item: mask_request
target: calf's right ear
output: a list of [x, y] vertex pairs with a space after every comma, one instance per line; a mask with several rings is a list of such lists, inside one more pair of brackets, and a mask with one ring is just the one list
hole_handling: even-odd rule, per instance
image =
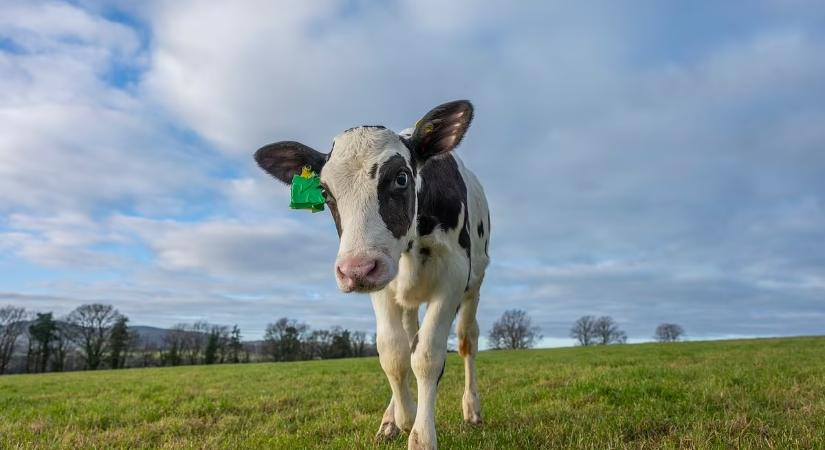
[[320, 174], [322, 167], [326, 161], [327, 155], [317, 151], [301, 143], [292, 141], [283, 141], [264, 146], [256, 151], [254, 157], [259, 166], [265, 171], [285, 184], [290, 184], [294, 175], [299, 174], [304, 166], [309, 166], [316, 174]]

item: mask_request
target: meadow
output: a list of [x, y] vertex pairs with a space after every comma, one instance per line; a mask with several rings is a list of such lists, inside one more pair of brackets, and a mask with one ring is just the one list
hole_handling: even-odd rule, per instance
[[[437, 420], [440, 447], [445, 449], [642, 448], [825, 448], [825, 337], [793, 338], [482, 352], [477, 359], [485, 424], [476, 427], [463, 424], [460, 406], [464, 374], [459, 356], [451, 353], [440, 387]], [[376, 358], [188, 367], [8, 376], [0, 377], [0, 448], [265, 448], [406, 449], [406, 439], [378, 444], [372, 440], [391, 393]]]

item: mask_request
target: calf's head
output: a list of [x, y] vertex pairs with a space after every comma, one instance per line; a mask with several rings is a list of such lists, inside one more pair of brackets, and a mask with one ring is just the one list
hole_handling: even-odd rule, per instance
[[415, 236], [418, 168], [430, 158], [452, 151], [461, 141], [472, 120], [473, 108], [469, 101], [461, 100], [443, 104], [433, 109], [420, 120], [410, 135], [401, 136], [381, 126], [366, 126], [351, 128], [335, 137], [332, 148], [327, 155], [298, 142], [284, 141], [264, 146], [254, 154], [260, 168], [287, 184], [307, 165], [319, 174], [326, 201], [338, 231], [340, 242], [335, 265], [335, 274], [339, 288], [345, 292], [366, 292], [380, 290], [396, 277], [401, 253], [408, 248]]

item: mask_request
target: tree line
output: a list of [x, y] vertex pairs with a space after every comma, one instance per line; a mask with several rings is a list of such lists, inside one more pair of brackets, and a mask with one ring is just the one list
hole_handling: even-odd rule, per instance
[[[37, 373], [51, 371], [113, 369], [132, 367], [146, 367], [274, 361], [290, 361], [370, 356], [376, 355], [375, 336], [338, 327], [312, 330], [306, 323], [284, 317], [267, 325], [263, 341], [243, 341], [240, 328], [235, 324], [231, 327], [200, 321], [178, 324], [163, 332], [161, 337], [144, 336], [128, 325], [129, 319], [111, 305], [85, 304], [58, 320], [51, 312], [30, 314], [23, 308], [10, 306], [0, 308], [0, 374], [11, 372]], [[543, 338], [540, 331], [526, 311], [515, 309], [505, 311], [493, 325], [486, 339], [491, 349], [530, 349]], [[612, 317], [585, 315], [574, 322], [569, 335], [583, 346], [625, 343], [628, 337]], [[655, 328], [654, 339], [661, 342], [674, 342], [683, 338], [685, 330], [677, 324], [664, 323]]]
[[[540, 333], [540, 329], [532, 324], [532, 320], [526, 311], [516, 309], [505, 311], [501, 317], [494, 323], [488, 335], [488, 344], [493, 349], [522, 349], [531, 348], [543, 337]], [[569, 336], [574, 339], [582, 346], [619, 344], [627, 342], [627, 335], [613, 318], [609, 316], [598, 317], [591, 315], [585, 315], [576, 320], [570, 330]], [[675, 342], [680, 340], [684, 337], [685, 331], [680, 325], [672, 323], [661, 323], [655, 330], [653, 337], [657, 342]]]
[[[627, 335], [619, 326], [612, 317], [608, 316], [596, 317], [592, 315], [585, 315], [576, 320], [570, 330], [570, 337], [576, 339], [577, 343], [582, 346], [616, 344], [625, 343], [627, 340]], [[657, 342], [675, 342], [683, 339], [685, 332], [681, 325], [670, 323], [662, 323], [655, 329], [653, 337]]]
[[30, 314], [24, 308], [11, 306], [0, 307], [0, 373], [33, 373], [124, 368], [298, 360], [370, 356], [376, 354], [374, 337], [360, 331], [351, 331], [340, 327], [312, 330], [308, 325], [292, 319], [282, 318], [267, 326], [264, 339], [259, 341], [244, 341], [239, 327], [213, 324], [203, 321], [178, 324], [154, 336], [143, 336], [129, 324], [129, 318], [110, 305], [85, 304], [59, 319], [51, 312]]

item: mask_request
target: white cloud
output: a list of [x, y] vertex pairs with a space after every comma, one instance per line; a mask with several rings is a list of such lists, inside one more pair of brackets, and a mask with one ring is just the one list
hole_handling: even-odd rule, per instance
[[[318, 325], [371, 324], [368, 302], [336, 293], [331, 271], [336, 237], [328, 216], [296, 216], [286, 208], [286, 188], [263, 175], [250, 160], [253, 150], [271, 141], [297, 138], [325, 152], [334, 133], [365, 122], [404, 128], [438, 102], [467, 96], [477, 104], [476, 120], [459, 152], [479, 175], [492, 202], [492, 260], [481, 308], [483, 329], [504, 309], [521, 306], [535, 316], [549, 337], [566, 336], [568, 323], [583, 313], [611, 314], [645, 338], [656, 321], [678, 317], [693, 336], [812, 330], [803, 314], [821, 311], [824, 198], [823, 172], [825, 42], [812, 25], [824, 12], [767, 2], [747, 11], [710, 8], [709, 17], [680, 25], [696, 31], [687, 38], [670, 32], [669, 21], [682, 20], [677, 7], [660, 5], [638, 10], [613, 4], [537, 5], [408, 2], [374, 5], [321, 2], [161, 2], [129, 7], [147, 27], [148, 44], [137, 30], [97, 14], [107, 8], [92, 1], [91, 10], [59, 3], [17, 3], [0, 18], [0, 37], [11, 39], [23, 52], [0, 52], [0, 213], [7, 214], [0, 247], [37, 264], [59, 267], [120, 268], [118, 278], [94, 281], [66, 279], [35, 283], [31, 291], [57, 293], [49, 298], [111, 299], [123, 310], [162, 324], [208, 313], [213, 321], [243, 321], [262, 329], [264, 312], [301, 318]], [[126, 86], [113, 86], [110, 77], [119, 64], [141, 74]], [[743, 23], [736, 31], [713, 28], [727, 13]], [[781, 310], [791, 323], [766, 323], [763, 318]]]

